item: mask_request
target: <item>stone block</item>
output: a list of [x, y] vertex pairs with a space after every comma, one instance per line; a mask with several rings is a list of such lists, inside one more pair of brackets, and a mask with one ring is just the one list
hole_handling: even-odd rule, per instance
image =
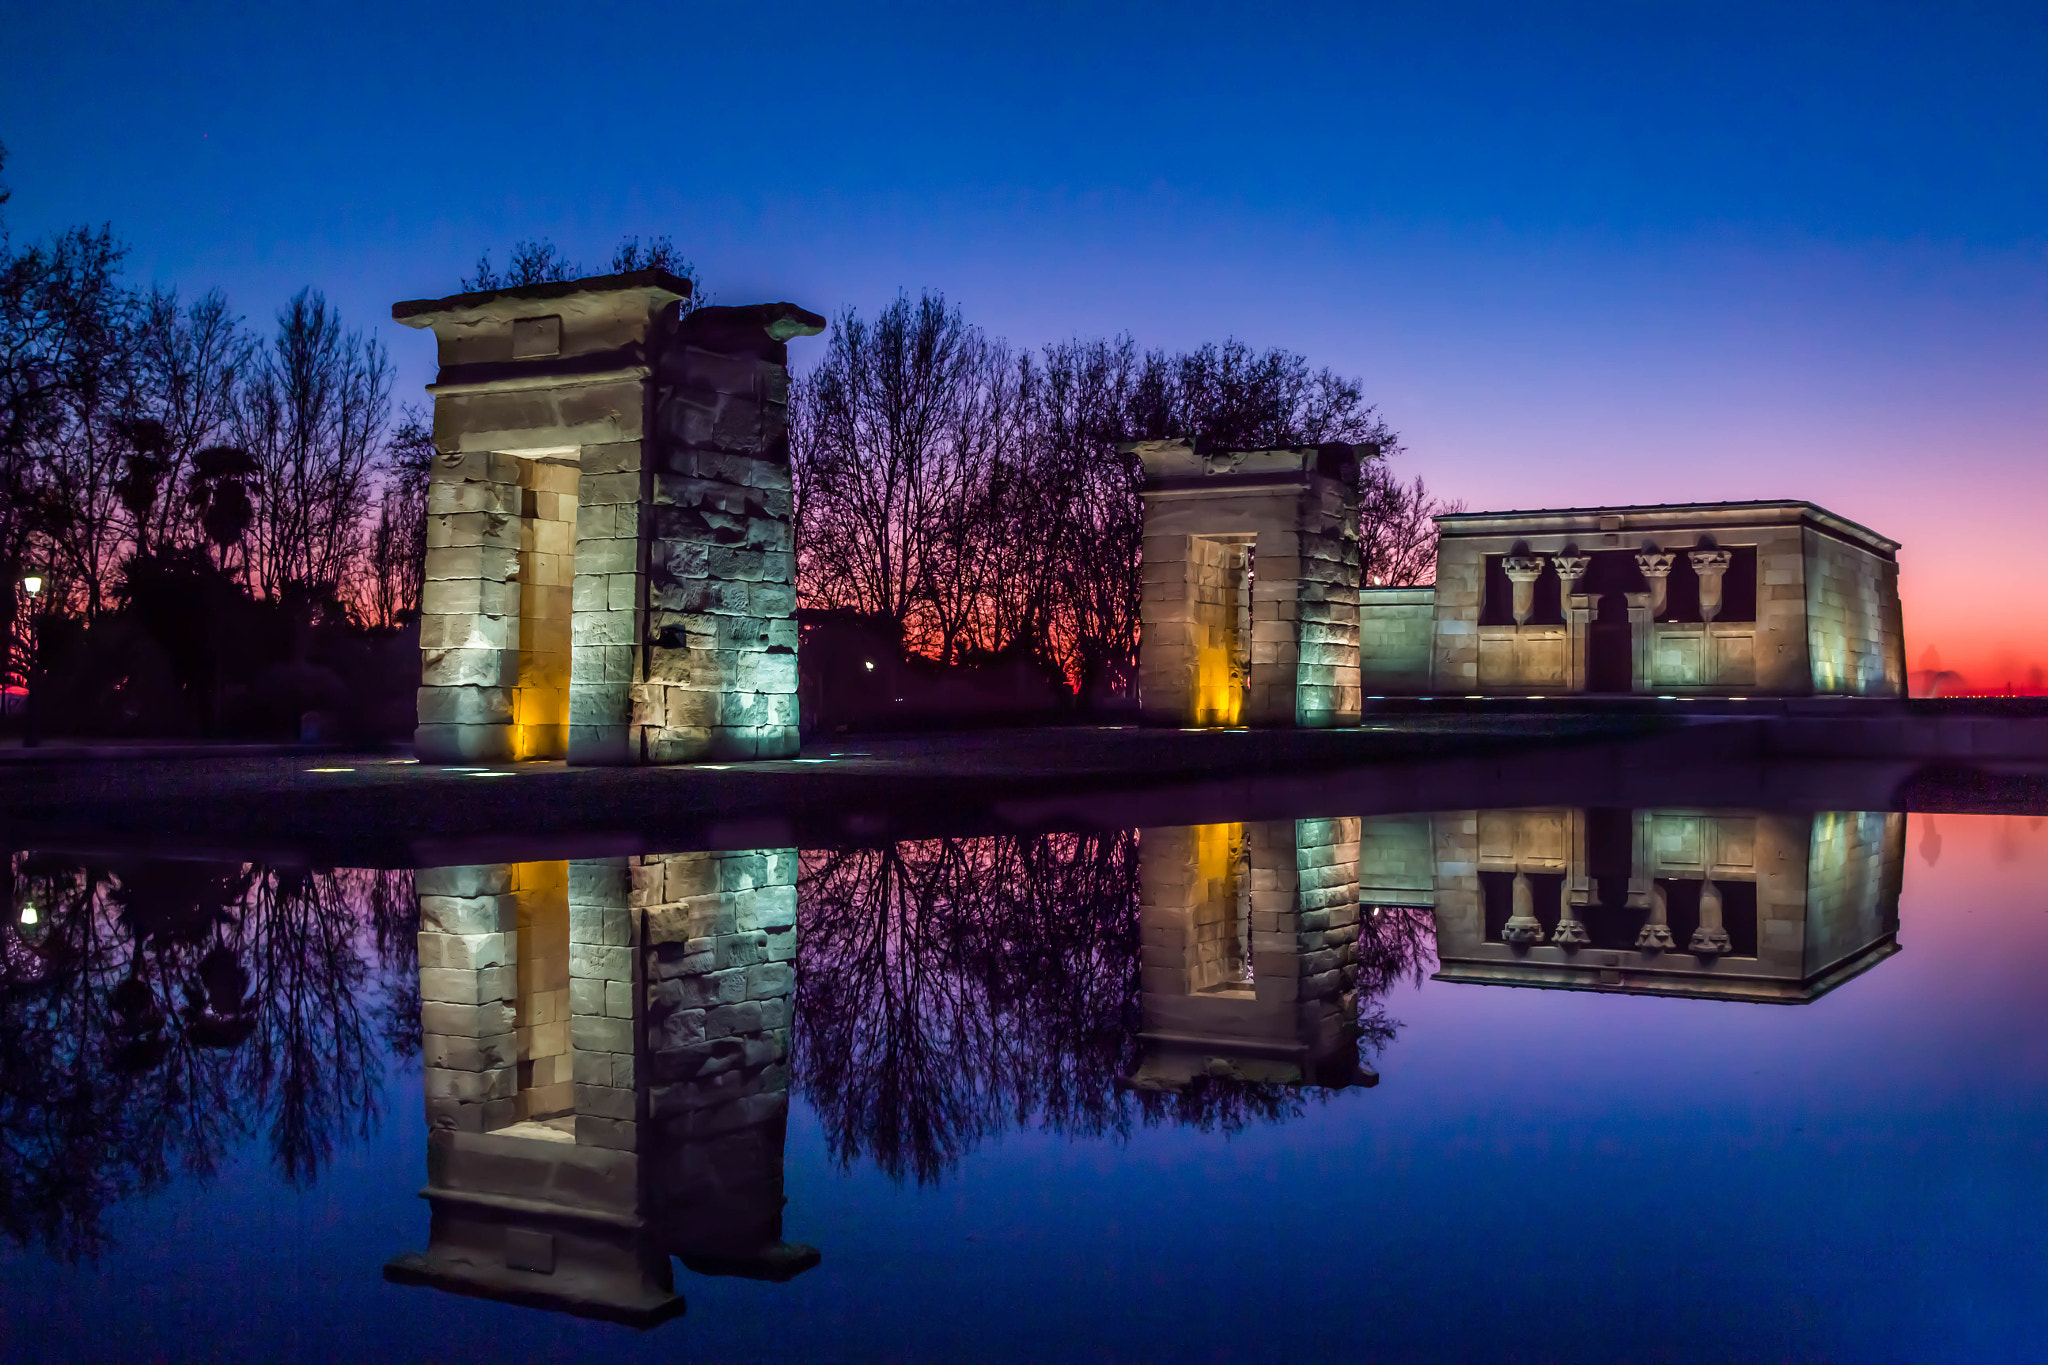
[[631, 1019], [618, 1019], [578, 1014], [571, 1017], [571, 1043], [576, 1050], [631, 1054], [634, 1049], [633, 1026]]
[[572, 944], [570, 948], [570, 969], [572, 978], [595, 978], [611, 981], [630, 981], [632, 977], [632, 954], [630, 948], [589, 944]]
[[743, 1001], [738, 1003], [721, 1005], [709, 1011], [706, 1020], [707, 1037], [715, 1038], [758, 1032], [761, 1028], [761, 1008], [759, 1002]]
[[747, 968], [745, 975], [749, 999], [760, 1000], [789, 996], [794, 990], [795, 974], [793, 965], [785, 962], [770, 962]]
[[618, 1120], [592, 1115], [579, 1114], [576, 1118], [576, 1140], [578, 1145], [625, 1151], [637, 1150], [636, 1126], [634, 1122]]
[[614, 1059], [622, 1054], [576, 1050], [571, 1052], [573, 1081], [579, 1085], [614, 1086]]
[[633, 1090], [608, 1086], [577, 1084], [574, 1088], [574, 1102], [578, 1116], [590, 1115], [620, 1120], [633, 1120], [636, 1112], [636, 1097]]

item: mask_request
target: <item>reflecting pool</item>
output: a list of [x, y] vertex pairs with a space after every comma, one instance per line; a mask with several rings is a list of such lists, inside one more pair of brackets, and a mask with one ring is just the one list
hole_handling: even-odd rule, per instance
[[2048, 818], [1896, 812], [1538, 806], [803, 847], [748, 847], [385, 870], [15, 852], [0, 964], [0, 1350], [8, 1360], [894, 1359], [2029, 1360], [2048, 1332], [2048, 940]]

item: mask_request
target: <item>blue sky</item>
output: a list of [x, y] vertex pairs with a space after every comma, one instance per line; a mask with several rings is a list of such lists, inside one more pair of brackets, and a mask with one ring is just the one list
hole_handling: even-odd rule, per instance
[[450, 291], [481, 249], [544, 234], [598, 269], [621, 234], [671, 234], [722, 302], [785, 298], [826, 312], [932, 286], [1017, 343], [1126, 331], [1168, 347], [1233, 334], [1360, 374], [1411, 447], [1401, 466], [1475, 508], [1729, 497], [1809, 497], [1904, 541], [1909, 647], [1990, 681], [2048, 660], [2048, 596], [2008, 590], [2038, 572], [2035, 530], [2048, 478], [2048, 11], [2038, 7], [1773, 4], [889, 7], [577, 6], [143, 7], [6, 0], [0, 102], [17, 234], [104, 219], [133, 242], [136, 273], [195, 291], [218, 284], [255, 321], [310, 282], [387, 340], [409, 390], [430, 376], [426, 342], [387, 321], [391, 301]]

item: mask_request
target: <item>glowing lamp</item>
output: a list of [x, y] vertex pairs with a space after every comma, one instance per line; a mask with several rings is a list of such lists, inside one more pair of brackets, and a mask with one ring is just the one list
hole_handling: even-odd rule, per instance
[[39, 921], [39, 916], [36, 907], [32, 903], [23, 905], [19, 919], [21, 924], [25, 926], [35, 926]]
[[22, 586], [27, 594], [32, 598], [40, 592], [43, 585], [43, 577], [33, 574], [25, 576], [21, 579]]

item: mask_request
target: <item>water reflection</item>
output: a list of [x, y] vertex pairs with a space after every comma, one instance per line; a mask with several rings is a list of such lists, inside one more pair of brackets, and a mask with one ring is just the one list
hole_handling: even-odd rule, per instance
[[1555, 807], [1457, 812], [1368, 819], [1361, 835], [1362, 898], [1370, 904], [1432, 907], [1442, 980], [1611, 990], [1717, 999], [1802, 1003], [1817, 998], [1897, 952], [1898, 908], [1904, 861], [1905, 817], [1889, 812], [1779, 812]]
[[816, 1264], [817, 1252], [781, 1239], [796, 923], [795, 850], [759, 850], [581, 861], [441, 867], [418, 874], [431, 1231], [426, 1251], [394, 1259], [388, 1278], [645, 1326], [679, 1313], [670, 1257], [701, 1272], [783, 1280]]
[[411, 874], [279, 868], [237, 863], [159, 862], [84, 864], [16, 853], [12, 858], [11, 932], [0, 932], [0, 1224], [16, 1242], [36, 1242], [69, 1259], [98, 1253], [109, 1241], [102, 1216], [112, 1203], [162, 1187], [174, 1170], [209, 1176], [232, 1147], [261, 1134], [277, 1169], [295, 1185], [313, 1181], [342, 1141], [367, 1131], [378, 1119], [382, 1052], [412, 1046]]
[[1346, 1089], [1376, 1083], [1375, 1063], [1400, 1026], [1383, 1005], [1394, 983], [1423, 978], [1759, 1001], [1807, 1001], [1896, 952], [1904, 817], [1881, 813], [1535, 807], [1415, 816], [1250, 822], [1090, 834], [944, 839], [830, 851], [787, 848], [432, 868], [411, 874], [198, 863], [86, 864], [15, 855], [13, 922], [0, 936], [0, 1210], [9, 1237], [79, 1256], [101, 1249], [105, 1208], [185, 1171], [207, 1177], [234, 1146], [259, 1136], [288, 1180], [313, 1180], [339, 1144], [378, 1122], [382, 1057], [422, 1058], [430, 1225], [424, 1247], [390, 1262], [391, 1279], [649, 1325], [681, 1311], [672, 1266], [780, 1281], [816, 1265], [820, 1253], [783, 1237], [783, 1149], [793, 1085], [802, 1089], [839, 1164], [871, 1163], [900, 1181], [936, 1182], [987, 1138], [1016, 1127], [1118, 1139], [1149, 1123], [1225, 1129], [1287, 1118]]

